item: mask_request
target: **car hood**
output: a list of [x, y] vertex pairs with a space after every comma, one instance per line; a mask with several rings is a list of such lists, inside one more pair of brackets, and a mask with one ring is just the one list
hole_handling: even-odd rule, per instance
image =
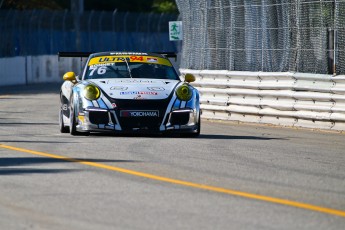
[[93, 83], [100, 87], [109, 97], [116, 99], [165, 99], [169, 96], [176, 86], [180, 81], [176, 80], [170, 80], [144, 79], [137, 79], [133, 78], [131, 79], [93, 79], [88, 81]]

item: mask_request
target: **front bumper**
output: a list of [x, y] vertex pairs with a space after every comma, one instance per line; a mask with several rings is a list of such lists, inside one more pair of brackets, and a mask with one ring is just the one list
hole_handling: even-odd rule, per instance
[[167, 114], [163, 117], [159, 117], [155, 119], [151, 118], [122, 118], [117, 115], [119, 111], [104, 109], [97, 107], [88, 107], [82, 110], [84, 111], [78, 113], [76, 130], [80, 132], [113, 132], [118, 133], [150, 132], [161, 133], [167, 132], [190, 133], [197, 132], [200, 113], [195, 109], [189, 109], [187, 108], [174, 110]]

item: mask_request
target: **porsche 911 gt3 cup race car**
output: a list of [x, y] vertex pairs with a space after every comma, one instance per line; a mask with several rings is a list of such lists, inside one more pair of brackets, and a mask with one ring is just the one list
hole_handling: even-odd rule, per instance
[[60, 132], [75, 135], [93, 132], [113, 132], [118, 133], [148, 132], [165, 133], [172, 132], [183, 133], [189, 136], [198, 136], [200, 132], [200, 115], [199, 94], [197, 90], [188, 83], [195, 81], [195, 76], [187, 74], [182, 82], [167, 56], [163, 54], [151, 53], [110, 52], [94, 53], [76, 53], [60, 52], [58, 57], [88, 57], [83, 72], [79, 77], [73, 72], [68, 72], [63, 76], [64, 82], [61, 87], [60, 97], [61, 103], [59, 118]]

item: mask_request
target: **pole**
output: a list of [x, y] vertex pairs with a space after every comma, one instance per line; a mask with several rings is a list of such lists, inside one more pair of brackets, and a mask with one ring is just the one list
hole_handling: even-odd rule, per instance
[[84, 0], [71, 0], [71, 11], [73, 15], [74, 25], [76, 33], [76, 47], [77, 51], [81, 51], [81, 40], [80, 23], [81, 20], [80, 20], [82, 13], [83, 15], [84, 7]]

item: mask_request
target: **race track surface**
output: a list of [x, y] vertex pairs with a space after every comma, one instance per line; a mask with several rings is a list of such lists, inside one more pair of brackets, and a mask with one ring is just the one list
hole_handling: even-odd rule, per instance
[[142, 135], [106, 135], [74, 136], [60, 133], [58, 127], [59, 95], [59, 84], [0, 88], [0, 229], [145, 229], [149, 230], [156, 229], [345, 229], [345, 135], [340, 133], [249, 124], [202, 120], [202, 129], [200, 138], [188, 138], [176, 136]]

